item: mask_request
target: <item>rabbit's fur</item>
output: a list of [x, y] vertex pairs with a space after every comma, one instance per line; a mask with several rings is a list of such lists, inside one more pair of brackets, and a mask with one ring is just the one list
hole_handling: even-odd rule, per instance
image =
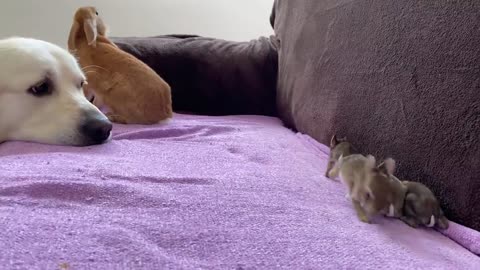
[[68, 42], [68, 48], [77, 58], [87, 77], [88, 85], [84, 87], [85, 95], [94, 94], [94, 104], [98, 107], [106, 106], [108, 110], [107, 115], [111, 121], [126, 124], [154, 124], [172, 117], [171, 87], [148, 66], [133, 56], [121, 50], [107, 38], [105, 25], [94, 7], [83, 7], [76, 11]]

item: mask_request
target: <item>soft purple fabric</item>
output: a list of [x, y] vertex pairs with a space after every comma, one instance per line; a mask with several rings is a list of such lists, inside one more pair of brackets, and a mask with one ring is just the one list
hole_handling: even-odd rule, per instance
[[[212, 117], [177, 115], [170, 123], [149, 127], [129, 126], [115, 126], [114, 140], [106, 145], [81, 148], [65, 147], [13, 142], [0, 145], [0, 269], [286, 269], [327, 269], [331, 268], [384, 269], [479, 269], [480, 258], [439, 232], [425, 229], [413, 230], [397, 220], [380, 218], [372, 225], [359, 223], [350, 204], [344, 197], [345, 191], [341, 184], [324, 178], [328, 150], [306, 136], [294, 133], [283, 127], [278, 119], [258, 116]], [[478, 252], [478, 233], [454, 224], [450, 236]]]

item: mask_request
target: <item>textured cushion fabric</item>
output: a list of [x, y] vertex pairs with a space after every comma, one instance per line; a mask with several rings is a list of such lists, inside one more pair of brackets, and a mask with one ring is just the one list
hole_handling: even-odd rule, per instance
[[399, 165], [397, 173], [400, 178], [421, 181], [431, 188], [437, 194], [448, 217], [480, 231], [480, 105], [480, 2], [473, 0], [458, 1], [374, 0], [297, 0], [293, 1], [276, 1], [274, 12], [271, 16], [280, 45], [277, 101], [279, 114], [288, 125], [312, 136], [325, 144], [334, 133], [348, 137], [362, 152], [374, 154], [381, 158], [389, 156], [395, 158]]
[[177, 115], [168, 124], [147, 126], [114, 125], [113, 141], [102, 145], [85, 147], [71, 147], [12, 142], [0, 145], [0, 269], [294, 269], [478, 269], [480, 258], [473, 253], [480, 251], [479, 232], [454, 224], [443, 234], [431, 229], [413, 229], [398, 220], [378, 217], [372, 225], [357, 220], [351, 203], [344, 198], [345, 189], [341, 183], [329, 180], [323, 176], [328, 160], [328, 149], [305, 136], [285, 128], [279, 119], [259, 116], [238, 116], [218, 117]]
[[212, 115], [245, 114], [276, 115], [275, 97], [277, 66], [277, 55], [274, 44], [267, 38], [262, 38], [248, 42], [236, 42], [193, 36], [177, 35], [143, 38], [113, 38], [114, 42], [122, 49], [132, 54], [147, 64], [168, 82], [172, 89], [173, 108], [178, 111]]

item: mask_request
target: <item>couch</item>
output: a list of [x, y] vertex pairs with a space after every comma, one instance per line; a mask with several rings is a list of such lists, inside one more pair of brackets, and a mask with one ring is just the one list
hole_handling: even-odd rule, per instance
[[[478, 5], [476, 1], [421, 3], [413, 1], [392, 1], [276, 1], [269, 20], [276, 31], [274, 36], [232, 46], [230, 42], [190, 36], [140, 38], [116, 39], [120, 47], [140, 58], [169, 80], [173, 86], [175, 107], [206, 114], [257, 114], [280, 117], [287, 127], [311, 136], [325, 145], [335, 132], [342, 137], [346, 136], [361, 152], [373, 154], [380, 158], [393, 157], [399, 165], [397, 173], [401, 179], [419, 181], [426, 184], [441, 198], [443, 208], [451, 219], [480, 231], [480, 180], [480, 85], [478, 81], [480, 69], [480, 38], [472, 32], [480, 26], [472, 7]], [[189, 105], [185, 102], [197, 102], [202, 104]], [[239, 65], [229, 65], [230, 60]]]
[[[394, 269], [479, 269], [480, 239], [478, 213], [478, 122], [478, 37], [472, 34], [478, 27], [476, 1], [376, 1], [280, 0], [275, 3], [270, 21], [275, 30], [275, 36], [244, 42], [235, 42], [188, 35], [113, 38], [118, 46], [148, 64], [171, 85], [176, 113], [170, 122], [151, 126], [115, 125], [112, 141], [102, 145], [79, 148], [18, 142], [0, 144], [0, 251], [1, 269]], [[348, 137], [361, 151], [381, 157], [393, 156], [400, 165], [398, 177], [424, 182], [432, 188], [441, 200], [447, 216], [452, 220], [448, 230], [413, 229], [396, 219], [377, 217], [371, 225], [358, 221], [341, 183], [324, 178], [329, 150], [325, 144], [333, 133]]]

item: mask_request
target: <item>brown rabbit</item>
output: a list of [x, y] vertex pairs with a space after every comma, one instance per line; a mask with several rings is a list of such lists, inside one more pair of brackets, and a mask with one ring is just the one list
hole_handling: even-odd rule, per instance
[[78, 59], [86, 74], [88, 83], [84, 89], [86, 95], [94, 93], [94, 103], [97, 107], [106, 106], [108, 110], [107, 116], [113, 122], [128, 124], [154, 124], [172, 117], [171, 87], [148, 66], [133, 56], [121, 50], [106, 37], [106, 28], [95, 7], [82, 7], [76, 11], [68, 42], [68, 48]]
[[386, 159], [381, 165], [375, 167], [376, 159], [370, 155], [366, 157], [359, 154], [350, 154], [346, 157], [341, 157], [335, 165], [336, 169], [331, 171], [331, 175], [335, 177], [340, 174], [343, 182], [348, 188], [348, 196], [357, 212], [357, 216], [361, 221], [369, 223], [371, 218], [378, 214], [383, 214], [392, 217], [400, 217], [402, 214], [402, 210], [406, 189], [399, 180], [391, 179], [395, 168], [395, 161], [390, 158]]
[[341, 159], [353, 154], [357, 153], [355, 149], [352, 144], [348, 142], [346, 138], [338, 138], [337, 135], [333, 135], [330, 142], [330, 150], [329, 159], [325, 176], [329, 178], [334, 175], [339, 173], [335, 170], [339, 170], [339, 166], [335, 166], [339, 161]]

